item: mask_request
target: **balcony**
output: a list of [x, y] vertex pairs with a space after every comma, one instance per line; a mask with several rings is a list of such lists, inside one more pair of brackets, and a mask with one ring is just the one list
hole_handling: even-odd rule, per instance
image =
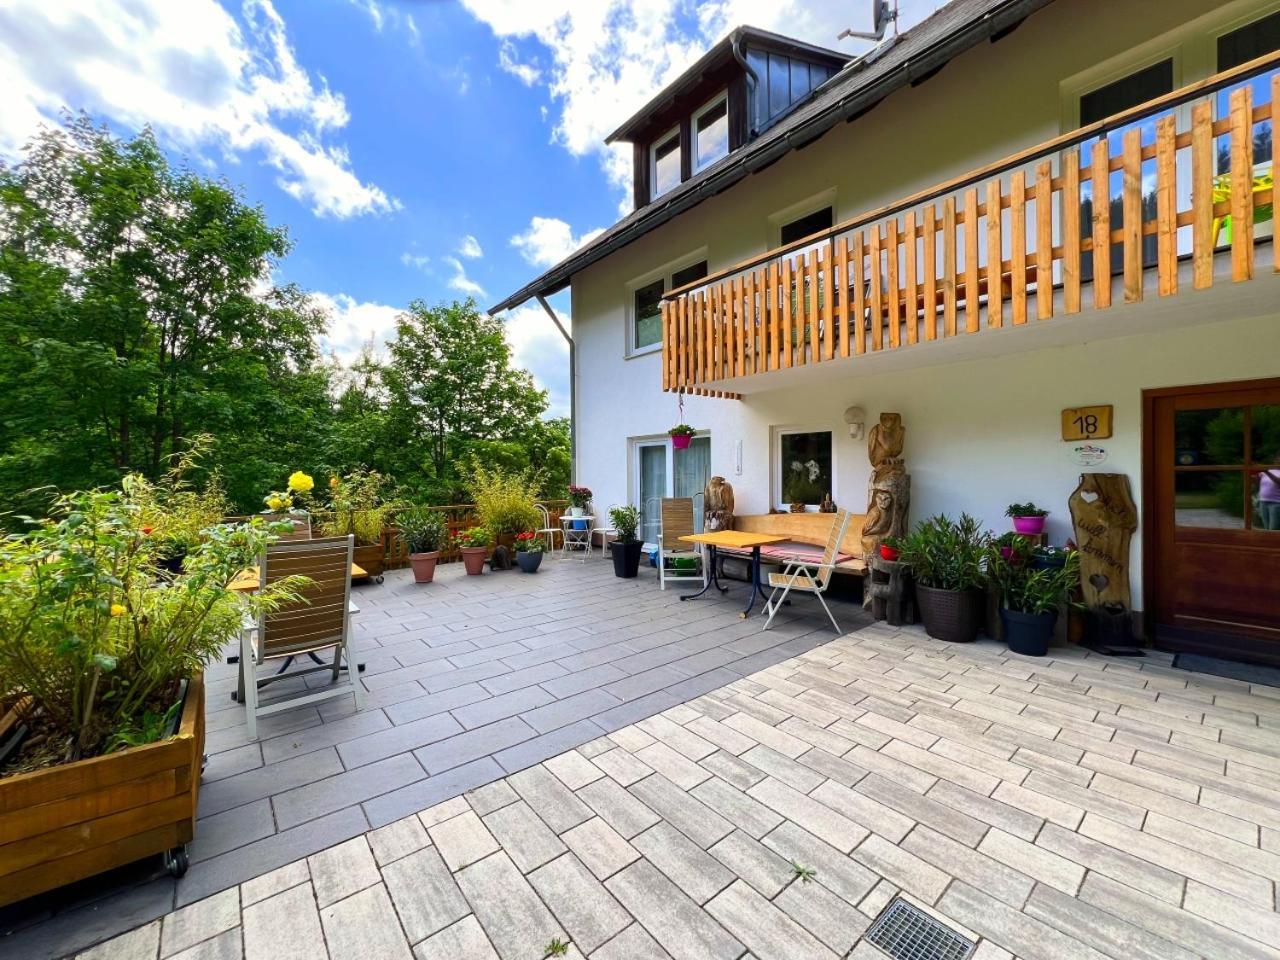
[[[1272, 54], [1045, 143], [672, 292], [663, 303], [663, 390], [732, 398], [747, 390], [781, 385], [775, 372], [796, 368], [857, 369], [858, 359], [1005, 328], [1044, 328], [1046, 321], [1105, 311], [1118, 304], [1160, 303], [1187, 290], [1203, 290], [1280, 271], [1280, 248], [1271, 242], [1272, 176], [1277, 148], [1271, 132], [1280, 109], [1280, 54]], [[983, 353], [996, 338], [983, 338], [976, 346]]]

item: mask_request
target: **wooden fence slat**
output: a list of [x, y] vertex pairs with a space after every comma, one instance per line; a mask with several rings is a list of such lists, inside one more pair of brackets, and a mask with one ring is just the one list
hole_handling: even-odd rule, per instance
[[1036, 214], [1036, 250], [1037, 318], [1043, 320], [1053, 317], [1053, 249], [1052, 166], [1049, 160], [1045, 160], [1037, 166], [1035, 190]]
[[1230, 92], [1230, 158], [1230, 187], [1232, 279], [1236, 282], [1251, 279], [1254, 272], [1254, 242], [1252, 94], [1249, 84]]
[[[808, 252], [808, 262], [806, 300], [806, 320], [808, 325], [810, 362], [815, 363], [820, 361], [819, 338], [819, 289], [818, 274], [819, 248]], [[801, 342], [801, 356], [804, 357], [805, 347]]]
[[779, 301], [778, 297], [779, 279], [779, 263], [775, 261], [768, 265], [767, 295], [769, 322], [769, 355], [770, 359], [769, 370], [776, 370], [780, 368], [781, 361], [780, 350], [781, 334], [780, 336], [781, 319], [779, 315]]
[[1019, 169], [1012, 173], [1010, 191], [1010, 221], [1011, 267], [1010, 271], [1012, 324], [1023, 325], [1027, 320], [1027, 272], [1026, 239], [1026, 194], [1025, 171]]
[[870, 231], [869, 274], [870, 296], [870, 348], [876, 351], [880, 350], [882, 345], [883, 312], [881, 277], [881, 249], [883, 240], [880, 226], [876, 225]]
[[1157, 267], [1159, 295], [1163, 297], [1176, 293], [1178, 288], [1176, 170], [1176, 149], [1175, 145], [1176, 121], [1172, 114], [1161, 118], [1157, 121], [1156, 132]]
[[994, 178], [987, 183], [986, 213], [987, 229], [987, 321], [988, 327], [1001, 327], [1003, 323], [1003, 271], [1002, 218], [1002, 190], [999, 178]]
[[1109, 150], [1107, 141], [1104, 136], [1093, 146], [1091, 180], [1092, 185], [1093, 299], [1095, 309], [1110, 307], [1111, 302], [1111, 272], [1110, 253], [1111, 235], [1110, 212], [1110, 179]]
[[899, 323], [900, 310], [899, 271], [898, 247], [899, 243], [899, 227], [897, 217], [892, 217], [886, 226], [886, 277], [887, 297], [886, 312], [888, 328], [888, 345], [893, 348], [899, 347], [901, 337]]
[[1192, 112], [1192, 184], [1193, 286], [1197, 289], [1210, 288], [1213, 281], [1213, 159], [1212, 108], [1208, 100], [1195, 103]]
[[702, 352], [701, 373], [700, 382], [707, 383], [712, 379], [712, 371], [714, 352], [714, 331], [712, 305], [712, 290], [706, 290], [700, 300], [700, 318], [702, 325], [702, 338], [701, 342]]
[[752, 270], [743, 277], [744, 301], [744, 372], [748, 375], [758, 372], [760, 327], [758, 322], [757, 301], [757, 270]]
[[790, 368], [792, 364], [793, 345], [794, 337], [793, 333], [792, 282], [793, 262], [791, 258], [784, 258], [783, 263], [781, 287], [782, 317], [782, 336], [781, 355], [783, 368]]
[[966, 333], [976, 333], [980, 330], [979, 259], [978, 222], [978, 192], [976, 188], [971, 188], [964, 193], [965, 273], [965, 291], [964, 295], [965, 327]]
[[935, 205], [931, 203], [924, 208], [922, 228], [922, 263], [923, 285], [922, 297], [923, 303], [922, 315], [924, 327], [924, 339], [929, 341], [936, 339], [937, 303], [937, 276], [936, 243], [937, 222]]
[[1126, 302], [1140, 302], [1143, 298], [1142, 167], [1141, 156], [1141, 131], [1135, 128], [1125, 133], [1122, 150], [1122, 215], [1124, 298]]
[[852, 256], [854, 299], [854, 313], [851, 330], [856, 355], [864, 354], [866, 348], [864, 331], [866, 310], [864, 256], [864, 231], [858, 231], [855, 236], [855, 244]]
[[706, 292], [699, 289], [692, 294], [689, 313], [689, 374], [688, 381], [690, 385], [701, 382], [701, 361], [703, 338], [701, 320], [701, 302]]
[[689, 353], [691, 349], [692, 341], [691, 327], [689, 318], [692, 295], [680, 298], [680, 306], [679, 321], [681, 333], [681, 343], [677, 359], [679, 366], [678, 387], [683, 388], [689, 384], [691, 377], [691, 366], [689, 360]]
[[722, 327], [722, 297], [720, 288], [713, 285], [711, 289], [709, 318], [710, 348], [710, 369], [708, 379], [712, 381], [721, 379], [722, 375], [723, 346]]
[[733, 313], [731, 288], [729, 282], [725, 281], [720, 284], [720, 321], [718, 328], [720, 335], [721, 353], [719, 365], [721, 379], [732, 376], [733, 345], [732, 324]]
[[831, 360], [834, 355], [833, 300], [835, 294], [835, 268], [834, 245], [829, 241], [824, 250], [824, 269], [822, 273], [823, 304], [822, 313], [823, 337], [823, 360]]
[[660, 305], [660, 314], [662, 329], [662, 345], [661, 349], [662, 359], [662, 388], [664, 392], [670, 389], [671, 381], [669, 365], [670, 355], [670, 346], [673, 340], [669, 330], [671, 306], [670, 302], [664, 301]]
[[852, 287], [848, 273], [849, 266], [848, 239], [846, 235], [841, 235], [836, 242], [835, 266], [837, 271], [836, 280], [836, 287], [839, 297], [838, 327], [839, 331], [839, 356], [846, 359], [850, 354], [849, 345], [849, 298]]
[[907, 344], [916, 344], [918, 337], [918, 283], [916, 233], [916, 214], [913, 209], [905, 214], [904, 227], [904, 267], [905, 281], [904, 314], [906, 338]]
[[1081, 306], [1081, 262], [1082, 242], [1080, 218], [1080, 187], [1079, 150], [1073, 147], [1064, 155], [1062, 163], [1062, 213], [1061, 228], [1063, 257], [1062, 276], [1064, 313], [1071, 314], [1078, 312]]
[[942, 285], [944, 301], [944, 336], [950, 337], [956, 334], [956, 270], [957, 266], [956, 233], [956, 204], [954, 196], [950, 196], [945, 199], [943, 206], [943, 272]]
[[730, 281], [731, 300], [730, 323], [731, 361], [734, 376], [741, 376], [744, 372], [744, 347], [745, 327], [743, 305], [743, 294], [744, 278], [740, 276], [734, 276]]

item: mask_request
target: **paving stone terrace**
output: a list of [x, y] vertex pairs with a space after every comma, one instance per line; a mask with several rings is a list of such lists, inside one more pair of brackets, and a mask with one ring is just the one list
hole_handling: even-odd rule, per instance
[[[190, 872], [179, 884], [157, 875], [159, 858], [0, 911], [0, 958], [59, 956], [479, 786], [688, 700], [834, 638], [817, 604], [799, 599], [764, 633], [761, 618], [739, 619], [746, 586], [681, 604], [677, 588], [659, 591], [654, 570], [644, 568], [638, 580], [619, 580], [598, 553], [585, 563], [547, 558], [535, 576], [511, 571], [466, 578], [459, 563], [441, 566], [432, 585], [414, 585], [407, 570], [389, 573], [384, 584], [356, 586], [355, 652], [365, 665], [366, 709], [356, 714], [350, 697], [259, 719], [259, 742], [248, 739], [242, 708], [231, 700], [236, 667], [224, 664], [208, 670], [206, 766]], [[834, 604], [846, 630], [870, 622], [855, 603]], [[303, 681], [290, 681], [279, 693], [296, 692]], [[308, 678], [321, 686], [327, 674]]]
[[[895, 895], [912, 900], [977, 941], [976, 960], [1257, 958], [1280, 956], [1276, 892], [1280, 858], [1280, 690], [1171, 669], [1163, 656], [1113, 661], [1072, 647], [1040, 660], [1016, 657], [997, 644], [946, 645], [919, 631], [875, 625], [824, 642], [507, 775], [425, 802], [419, 810], [208, 895], [81, 954], [92, 958], [495, 958], [540, 958], [555, 938], [569, 944], [567, 956], [594, 958], [884, 958], [860, 937]], [[723, 611], [702, 629], [733, 626]]]

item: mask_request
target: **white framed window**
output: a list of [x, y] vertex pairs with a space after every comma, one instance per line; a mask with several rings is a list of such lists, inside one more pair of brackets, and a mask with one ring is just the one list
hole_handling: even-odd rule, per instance
[[655, 543], [660, 528], [661, 500], [669, 496], [695, 498], [695, 529], [700, 532], [702, 520], [701, 495], [710, 476], [711, 435], [707, 430], [694, 435], [687, 449], [676, 450], [669, 436], [635, 437], [630, 443], [631, 492], [633, 501], [640, 510], [642, 519], [639, 535], [646, 543]]
[[836, 217], [836, 189], [831, 187], [775, 212], [768, 217], [768, 243], [771, 250], [833, 225]]
[[661, 302], [666, 293], [707, 276], [708, 268], [705, 247], [635, 279], [626, 285], [627, 314], [625, 356], [630, 357], [643, 355], [661, 350], [662, 341]]
[[693, 155], [692, 154], [694, 172], [705, 168], [728, 154], [729, 150], [729, 140], [728, 103], [727, 92], [722, 92], [693, 114], [691, 123]]
[[772, 483], [774, 508], [788, 512], [793, 504], [803, 504], [808, 510], [816, 510], [828, 493], [834, 496], [835, 482], [835, 438], [833, 430], [817, 427], [787, 427], [774, 429]]
[[678, 126], [656, 141], [650, 146], [650, 200], [654, 199], [681, 183], [681, 169], [680, 132]]

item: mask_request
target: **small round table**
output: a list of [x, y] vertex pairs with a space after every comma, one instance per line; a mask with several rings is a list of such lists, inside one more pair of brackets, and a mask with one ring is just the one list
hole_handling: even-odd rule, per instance
[[[562, 553], [562, 558], [568, 558], [571, 551], [577, 550], [581, 551], [580, 561], [585, 563], [587, 558], [591, 554], [593, 543], [593, 532], [596, 518], [590, 515], [574, 516], [565, 514], [560, 518], [563, 532]], [[575, 523], [583, 523], [582, 527], [578, 528]]]

